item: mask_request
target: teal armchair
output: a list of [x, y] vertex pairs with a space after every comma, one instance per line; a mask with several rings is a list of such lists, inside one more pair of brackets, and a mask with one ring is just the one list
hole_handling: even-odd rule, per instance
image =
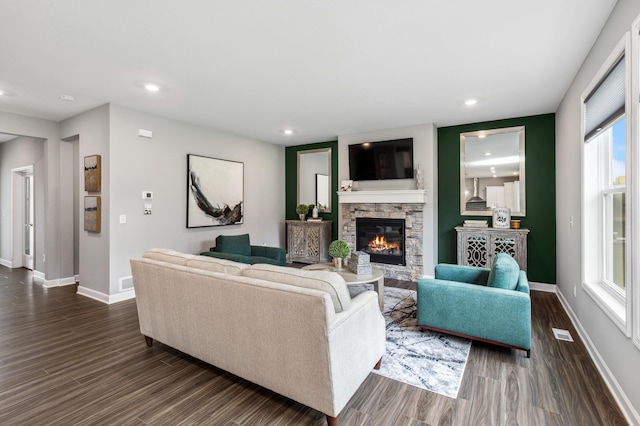
[[[497, 259], [491, 269], [457, 265], [440, 264], [436, 266], [434, 279], [420, 279], [417, 284], [417, 324], [424, 328], [468, 338], [523, 350], [531, 357], [531, 312], [530, 291], [525, 271], [521, 271], [512, 257], [506, 254]], [[504, 268], [499, 268], [504, 265], [508, 266], [506, 273]]]
[[249, 234], [243, 234], [241, 235], [227, 236], [221, 235], [216, 238], [216, 247], [211, 247], [209, 251], [202, 252], [201, 255], [219, 258], [249, 264], [270, 264], [286, 266], [286, 250], [282, 248], [251, 245], [250, 242]]

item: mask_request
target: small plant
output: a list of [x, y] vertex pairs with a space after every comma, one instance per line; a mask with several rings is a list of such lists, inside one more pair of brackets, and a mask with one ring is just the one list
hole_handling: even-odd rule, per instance
[[296, 207], [296, 213], [300, 215], [305, 215], [308, 213], [309, 209], [308, 205], [304, 204], [301, 204]]
[[335, 240], [330, 243], [329, 248], [329, 255], [333, 258], [343, 258], [347, 257], [350, 251], [348, 244], [342, 240]]

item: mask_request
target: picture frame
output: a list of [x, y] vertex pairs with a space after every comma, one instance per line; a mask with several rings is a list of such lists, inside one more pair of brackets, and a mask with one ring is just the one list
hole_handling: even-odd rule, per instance
[[101, 192], [101, 156], [99, 155], [84, 156], [84, 183], [85, 191], [90, 192]]
[[89, 232], [96, 233], [101, 233], [101, 196], [84, 196], [84, 230]]
[[341, 192], [348, 192], [352, 190], [353, 184], [353, 180], [342, 180], [341, 183], [339, 190]]
[[244, 219], [244, 163], [235, 161], [208, 157], [194, 154], [187, 154], [187, 228], [193, 228], [242, 224]]

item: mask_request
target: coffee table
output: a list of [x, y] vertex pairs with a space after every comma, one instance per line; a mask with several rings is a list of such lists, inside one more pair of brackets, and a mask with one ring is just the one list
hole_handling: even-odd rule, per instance
[[345, 268], [337, 268], [331, 263], [321, 263], [317, 264], [308, 265], [302, 268], [304, 270], [327, 270], [336, 272], [344, 278], [346, 285], [351, 285], [373, 283], [374, 289], [378, 294], [379, 304], [381, 311], [384, 307], [384, 271], [380, 268], [372, 267], [372, 274], [356, 274]]

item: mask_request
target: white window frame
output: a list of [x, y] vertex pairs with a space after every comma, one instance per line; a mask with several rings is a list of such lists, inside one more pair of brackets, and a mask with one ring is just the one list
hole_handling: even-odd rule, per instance
[[[631, 317], [634, 288], [632, 265], [633, 251], [631, 244], [635, 241], [632, 225], [633, 221], [631, 205], [634, 186], [630, 184], [632, 165], [637, 162], [632, 159], [632, 122], [630, 118], [635, 112], [635, 108], [630, 108], [631, 104], [631, 68], [630, 46], [631, 36], [627, 32], [609, 56], [584, 92], [581, 99], [582, 117], [585, 116], [585, 101], [589, 95], [605, 77], [608, 72], [622, 55], [625, 55], [625, 74], [626, 78], [625, 109], [627, 142], [626, 161], [626, 175], [625, 216], [627, 220], [625, 224], [626, 243], [625, 262], [625, 292], [615, 284], [604, 280], [607, 263], [604, 236], [605, 222], [603, 194], [619, 192], [622, 187], [612, 187], [601, 191], [603, 179], [610, 180], [609, 165], [599, 164], [597, 176], [593, 176], [590, 166], [596, 161], [607, 161], [610, 154], [601, 152], [604, 144], [599, 144], [597, 150], [592, 147], [585, 147], [584, 139], [585, 133], [585, 123], [582, 119], [581, 158], [582, 163], [581, 194], [582, 227], [581, 280], [583, 289], [626, 336], [631, 338], [632, 324]], [[597, 197], [594, 197], [596, 187], [598, 188]], [[594, 226], [598, 230], [594, 236]]]
[[[631, 221], [632, 226], [628, 233], [632, 239], [631, 244], [627, 244], [627, 249], [631, 251], [631, 258], [637, 258], [636, 254], [640, 254], [640, 174], [638, 170], [640, 166], [640, 16], [638, 16], [632, 24], [631, 48], [627, 50], [631, 55], [629, 62], [631, 69], [629, 78], [630, 82], [630, 97], [629, 101], [630, 109], [627, 113], [628, 130], [631, 143], [627, 155], [635, 168], [628, 170], [627, 185], [627, 192], [633, 196], [626, 201], [632, 212]], [[636, 277], [640, 277], [640, 262], [633, 262], [631, 266], [631, 279], [627, 276], [627, 282], [630, 289], [630, 299], [632, 299], [633, 321], [633, 341], [636, 347], [640, 350], [640, 283], [636, 282]]]

